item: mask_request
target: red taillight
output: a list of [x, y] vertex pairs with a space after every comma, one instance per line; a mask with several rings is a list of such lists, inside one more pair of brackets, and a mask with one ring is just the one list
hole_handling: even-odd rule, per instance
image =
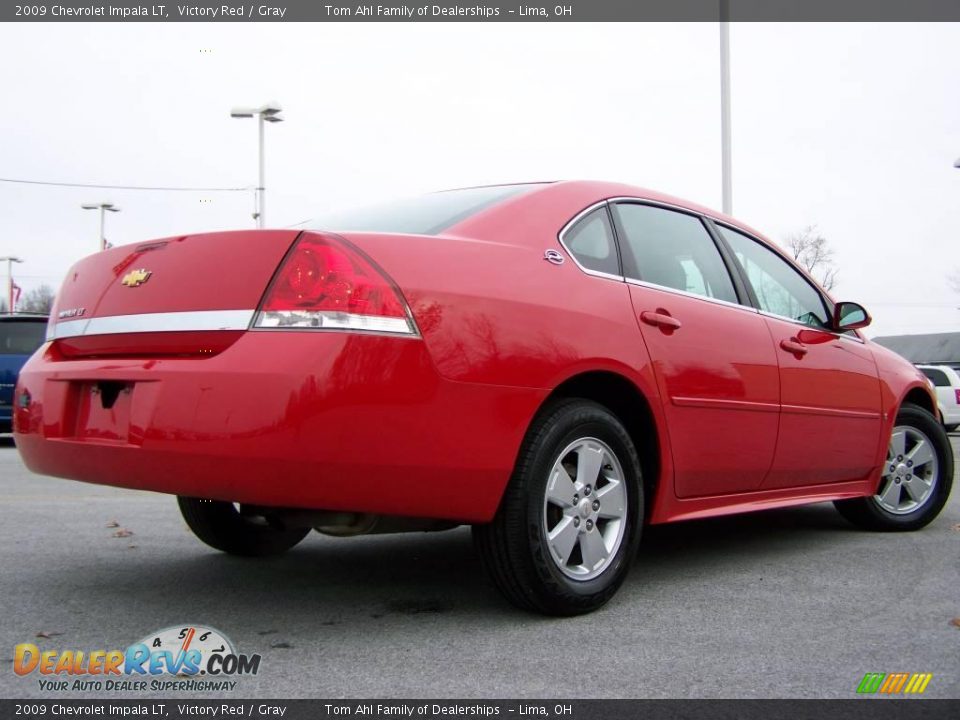
[[956, 389], [955, 392], [955, 399], [957, 404], [960, 404], [960, 389]]
[[338, 238], [305, 232], [285, 259], [264, 298], [255, 323], [256, 327], [303, 329], [345, 329], [414, 334], [416, 330], [403, 298], [387, 276], [359, 251]]

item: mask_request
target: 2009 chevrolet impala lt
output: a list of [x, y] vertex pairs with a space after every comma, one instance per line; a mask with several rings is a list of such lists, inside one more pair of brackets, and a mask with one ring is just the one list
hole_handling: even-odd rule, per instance
[[494, 583], [516, 606], [568, 616], [606, 603], [624, 579], [644, 525], [831, 500], [852, 523], [873, 530], [915, 530], [937, 517], [952, 488], [953, 456], [924, 375], [903, 359], [864, 339], [868, 313], [856, 303], [835, 302], [762, 235], [729, 217], [656, 193], [613, 183], [559, 182], [458, 189], [315, 221], [316, 229], [225, 232], [174, 237], [109, 250], [81, 260], [69, 271], [50, 319], [47, 341], [23, 368], [15, 396], [15, 441], [27, 465], [37, 473], [177, 495], [184, 520], [202, 541], [229, 554], [266, 555], [290, 549], [313, 528], [332, 535], [440, 529], [471, 523], [479, 554]]

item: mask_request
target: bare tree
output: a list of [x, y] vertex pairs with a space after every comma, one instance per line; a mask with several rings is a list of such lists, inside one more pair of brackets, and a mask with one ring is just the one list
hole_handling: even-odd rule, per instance
[[803, 267], [828, 291], [834, 288], [837, 282], [838, 274], [834, 261], [834, 251], [829, 246], [826, 238], [820, 234], [816, 226], [810, 225], [786, 238], [787, 246], [795, 260]]
[[956, 292], [960, 293], [960, 268], [955, 268], [952, 272], [948, 274], [947, 279], [948, 283], [952, 289]]
[[18, 305], [18, 310], [25, 312], [49, 313], [52, 307], [55, 295], [53, 290], [48, 284], [43, 284], [38, 287], [28, 291]]

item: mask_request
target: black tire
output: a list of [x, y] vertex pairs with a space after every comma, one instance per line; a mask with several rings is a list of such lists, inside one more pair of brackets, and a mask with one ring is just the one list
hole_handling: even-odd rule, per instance
[[[834, 502], [835, 506], [842, 516], [857, 526], [873, 531], [910, 531], [923, 528], [938, 516], [949, 497], [953, 482], [954, 466], [953, 450], [942, 426], [935, 417], [921, 407], [911, 404], [904, 404], [897, 415], [895, 426], [913, 428], [923, 434], [930, 442], [937, 461], [937, 469], [929, 497], [913, 510], [902, 514], [894, 514], [881, 505], [877, 495]], [[885, 483], [882, 479], [879, 493]]]
[[[640, 461], [630, 436], [616, 416], [598, 403], [581, 399], [569, 399], [556, 402], [545, 408], [533, 422], [523, 442], [516, 467], [492, 523], [473, 526], [474, 542], [488, 576], [507, 599], [519, 608], [557, 616], [571, 616], [593, 611], [607, 602], [623, 582], [640, 541], [644, 504]], [[550, 551], [546, 538], [548, 512], [545, 499], [552, 469], [563, 451], [580, 440], [599, 440], [613, 455], [622, 473], [626, 502], [617, 506], [623, 508], [622, 530], [618, 548], [608, 555], [598, 575], [581, 580], [573, 579], [564, 573]], [[597, 514], [595, 524], [588, 526], [601, 537], [601, 516]], [[599, 501], [603, 487], [598, 480], [594, 498]], [[581, 553], [578, 534], [577, 547], [570, 556]]]
[[283, 553], [298, 544], [309, 532], [309, 528], [288, 528], [271, 525], [262, 518], [242, 515], [232, 503], [184, 497], [178, 497], [178, 504], [184, 520], [193, 533], [204, 543], [218, 550], [234, 555], [249, 557], [262, 557]]

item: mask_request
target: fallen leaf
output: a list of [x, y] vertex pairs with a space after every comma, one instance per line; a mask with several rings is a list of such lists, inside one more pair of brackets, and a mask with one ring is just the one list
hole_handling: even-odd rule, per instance
[[62, 632], [48, 631], [41, 631], [36, 634], [36, 638], [42, 638], [49, 639], [56, 636], [62, 635]]
[[950, 624], [956, 627], [960, 628], [960, 617], [956, 617], [950, 620]]
[[136, 549], [138, 546], [134, 544], [130, 544], [132, 545], [128, 545], [128, 549]]
[[108, 522], [105, 527], [110, 528], [115, 528], [119, 527], [119, 523], [117, 521], [113, 520], [113, 521]]
[[131, 536], [135, 533], [129, 530], [124, 528], [120, 528], [113, 533], [111, 537], [118, 538], [122, 538]]
[[277, 642], [272, 644], [271, 643], [271, 648], [278, 649], [291, 649], [292, 645], [286, 642]]
[[954, 525], [952, 527], [953, 531], [960, 532], [960, 523], [958, 523]]

